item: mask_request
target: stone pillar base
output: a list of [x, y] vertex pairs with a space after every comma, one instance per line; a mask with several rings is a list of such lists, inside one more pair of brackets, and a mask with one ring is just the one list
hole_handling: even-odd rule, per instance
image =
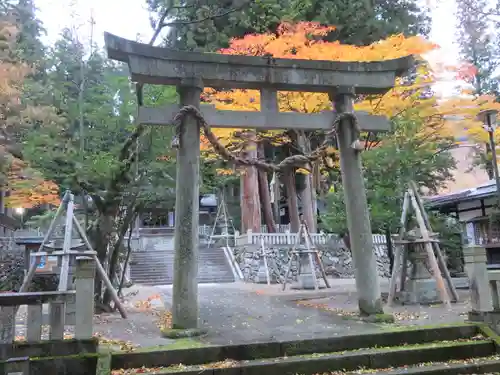
[[435, 279], [418, 279], [416, 280], [410, 280], [407, 285], [407, 290], [401, 293], [401, 299], [404, 304], [431, 304], [438, 303], [442, 302], [437, 287]]
[[[254, 278], [254, 282], [257, 283], [262, 283], [267, 284], [267, 278], [264, 265], [262, 264], [261, 264], [258, 270], [256, 277]], [[269, 277], [272, 284], [272, 279], [270, 275]]]
[[[298, 281], [293, 283], [291, 286], [291, 289], [298, 290], [313, 290], [315, 289], [314, 280], [312, 273], [307, 273], [309, 274], [300, 274], [298, 277]], [[319, 289], [322, 289], [326, 287], [321, 283], [319, 277], [317, 280]]]
[[[299, 253], [299, 259], [300, 265], [299, 270], [298, 281], [292, 284], [291, 287], [292, 289], [309, 290], [314, 290], [315, 288], [313, 271], [314, 272], [316, 271], [311, 269], [310, 258], [311, 255], [308, 253], [302, 252], [304, 253]], [[320, 283], [319, 278], [317, 278], [319, 288], [323, 288], [319, 285]]]

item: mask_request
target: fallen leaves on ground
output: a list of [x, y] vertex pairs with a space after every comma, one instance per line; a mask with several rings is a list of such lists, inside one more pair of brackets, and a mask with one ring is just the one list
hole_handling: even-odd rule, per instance
[[148, 310], [152, 309], [152, 301], [157, 300], [161, 300], [161, 296], [159, 294], [155, 294], [155, 295], [149, 297], [145, 300], [138, 301], [133, 305], [138, 309], [144, 311], [150, 311]]
[[178, 364], [167, 367], [159, 367], [149, 368], [145, 367], [134, 369], [125, 369], [113, 370], [110, 375], [129, 375], [147, 373], [153, 373], [161, 371], [166, 371], [174, 373], [182, 371], [187, 369], [187, 368], [200, 370], [200, 372], [207, 369], [216, 369], [229, 368], [237, 366], [240, 362], [230, 359], [225, 359], [227, 360], [217, 362], [200, 365], [191, 366], [187, 366], [182, 364]]
[[[183, 364], [178, 364], [165, 367], [154, 367], [150, 368], [144, 367], [133, 369], [121, 369], [112, 371], [110, 375], [130, 375], [146, 373], [155, 373], [161, 371], [172, 373], [184, 371], [202, 371], [208, 369], [215, 369], [230, 368], [238, 366], [241, 362], [230, 359], [225, 359], [227, 360], [200, 365], [187, 366]], [[496, 360], [500, 359], [498, 355], [482, 358], [472, 358], [461, 360], [453, 360], [442, 362], [432, 362], [420, 363], [410, 366], [405, 366], [393, 368], [386, 368], [368, 369], [364, 368], [347, 372], [339, 371], [319, 373], [313, 375], [334, 375], [355, 374], [366, 374], [375, 373], [392, 370], [399, 368], [404, 369], [430, 366], [438, 364], [456, 364], [479, 363], [485, 360]], [[418, 347], [423, 345], [427, 347], [432, 346], [437, 346], [448, 345], [460, 342], [467, 342], [479, 340], [485, 340], [484, 336], [479, 334], [471, 338], [462, 338], [464, 339], [437, 341], [432, 343], [420, 344], [404, 344], [397, 347], [411, 348]], [[384, 347], [362, 348], [352, 350], [330, 353], [318, 353], [303, 355], [307, 358], [315, 358], [335, 354], [340, 355], [369, 349], [380, 350], [394, 349], [394, 347]], [[272, 359], [276, 361], [289, 358], [291, 357], [278, 357]], [[294, 356], [299, 359], [302, 356]]]
[[471, 358], [460, 360], [452, 360], [444, 362], [431, 362], [419, 363], [411, 366], [391, 367], [387, 368], [367, 369], [361, 369], [347, 372], [341, 371], [326, 372], [313, 374], [314, 375], [335, 375], [358, 374], [370, 374], [382, 372], [387, 371], [392, 371], [396, 369], [409, 369], [422, 367], [426, 367], [438, 365], [444, 365], [467, 364], [479, 364], [484, 361], [496, 360], [500, 360], [500, 355], [494, 355], [494, 356], [478, 358]]
[[[351, 311], [340, 308], [332, 307], [327, 304], [320, 304], [307, 301], [298, 301], [297, 304], [301, 306], [317, 309], [334, 313], [339, 316], [348, 317], [359, 317], [359, 311]], [[424, 313], [407, 311], [401, 312], [391, 312], [393, 315], [396, 321], [404, 321], [424, 319], [429, 319], [428, 315]]]
[[[49, 335], [50, 327], [47, 325], [42, 325], [42, 333], [41, 337], [43, 341], [44, 337], [48, 337]], [[22, 335], [16, 335], [14, 339], [15, 342], [26, 342], [27, 340], [26, 336]], [[63, 337], [64, 340], [67, 340], [74, 339], [74, 333], [70, 332], [64, 332]]]
[[136, 345], [129, 341], [114, 339], [107, 338], [105, 337], [100, 333], [95, 333], [93, 336], [98, 339], [100, 345], [101, 344], [105, 344], [119, 347], [119, 349], [123, 351], [130, 352], [134, 351], [137, 347]]
[[350, 316], [354, 317], [359, 315], [358, 312], [354, 311], [349, 311], [339, 308], [332, 307], [326, 304], [320, 304], [307, 301], [298, 301], [297, 304], [298, 305], [306, 307], [313, 308], [325, 311], [332, 312], [339, 316]]
[[145, 300], [137, 301], [134, 306], [142, 312], [148, 313], [157, 317], [156, 326], [160, 329], [170, 329], [172, 326], [172, 313], [167, 310], [162, 310], [154, 309], [152, 302], [156, 300], [161, 300], [161, 294], [156, 294], [149, 297]]

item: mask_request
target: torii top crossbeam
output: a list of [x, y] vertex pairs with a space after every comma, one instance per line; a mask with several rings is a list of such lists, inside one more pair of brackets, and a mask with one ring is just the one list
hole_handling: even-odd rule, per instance
[[407, 71], [414, 64], [411, 56], [391, 60], [371, 62], [347, 62], [293, 59], [283, 59], [267, 57], [224, 55], [215, 53], [186, 52], [160, 47], [155, 47], [125, 39], [109, 33], [105, 33], [105, 44], [109, 58], [129, 63], [132, 81], [153, 84], [177, 85], [184, 79], [203, 77], [204, 86], [216, 88], [234, 88], [259, 89], [266, 86], [282, 91], [331, 92], [337, 87], [353, 87], [356, 94], [378, 94], [386, 92], [394, 86], [395, 78]]

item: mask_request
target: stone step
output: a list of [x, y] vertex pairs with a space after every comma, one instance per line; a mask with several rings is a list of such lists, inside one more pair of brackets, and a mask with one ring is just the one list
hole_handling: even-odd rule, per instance
[[[154, 275], [148, 276], [149, 275], [145, 275], [141, 276], [138, 276], [133, 279], [139, 284], [139, 280], [145, 282], [149, 280], [156, 282], [160, 280], [162, 280], [172, 282], [173, 278], [173, 275], [169, 276], [170, 275]], [[228, 275], [224, 276], [219, 276], [216, 278], [213, 277], [208, 275], [199, 275], [198, 278], [199, 281], [202, 280], [206, 282], [226, 281], [230, 281], [233, 282], [234, 278]]]
[[[139, 285], [172, 285], [174, 279], [170, 278], [160, 279], [159, 277], [158, 279], [152, 278], [146, 278], [142, 280], [140, 278], [139, 280], [135, 282]], [[215, 282], [213, 279], [209, 278], [198, 278], [197, 282], [201, 284], [216, 284], [229, 283], [233, 283], [234, 281], [233, 279], [229, 279], [219, 278]]]
[[[130, 270], [131, 278], [134, 283], [148, 285], [172, 284], [173, 280], [174, 258], [174, 250], [165, 250], [163, 251], [141, 252], [134, 253], [131, 262]], [[235, 282], [234, 276], [223, 249], [219, 248], [212, 248], [200, 247], [199, 252], [199, 268], [198, 283], [218, 283]]]
[[[174, 258], [174, 251], [170, 250], [165, 251], [143, 252], [134, 253], [130, 267], [130, 275], [133, 282], [138, 284], [151, 285], [165, 285], [172, 284], [173, 280]], [[219, 248], [206, 248], [202, 247], [199, 252], [198, 279], [198, 283], [218, 283], [235, 282], [234, 276], [223, 249]]]
[[[147, 286], [161, 286], [172, 285], [173, 281], [173, 280], [169, 279], [167, 280], [146, 280], [141, 282], [139, 281], [136, 282], [137, 284]], [[235, 281], [233, 280], [228, 280], [218, 279], [216, 283], [212, 280], [205, 280], [201, 279], [203, 280], [198, 280], [198, 284], [227, 284], [232, 283]]]
[[[498, 374], [500, 370], [500, 360], [496, 359], [490, 359], [490, 357], [484, 357], [486, 358], [467, 359], [463, 361], [463, 363], [446, 362], [436, 363], [425, 363], [412, 366], [399, 367], [388, 370], [383, 370], [369, 373], [372, 375], [442, 375], [462, 375], [469, 374], [473, 375], [484, 374], [490, 374], [488, 375]], [[359, 372], [353, 372], [345, 373], [345, 375], [353, 375], [361, 373]]]
[[[476, 374], [500, 371], [500, 361], [494, 341], [481, 333], [480, 328], [472, 325], [445, 326], [395, 331], [387, 331], [370, 334], [341, 336], [282, 342], [257, 343], [241, 345], [215, 346], [167, 351], [139, 352], [123, 354], [112, 354], [111, 363], [112, 369], [125, 369], [140, 368], [144, 371], [161, 368], [166, 371], [175, 366], [177, 375], [192, 375], [211, 368], [218, 375], [244, 374], [249, 375], [301, 374], [308, 375], [321, 373], [350, 374], [368, 373], [389, 374]], [[446, 370], [451, 366], [455, 372]], [[216, 362], [225, 362], [219, 367]], [[178, 364], [184, 365], [180, 370]]]
[[[156, 270], [173, 270], [173, 263], [168, 265], [160, 265], [156, 264], [152, 265], [145, 264], [137, 265], [131, 265], [131, 273], [138, 272], [148, 272]], [[222, 263], [216, 263], [210, 262], [210, 265], [201, 266], [201, 264], [198, 268], [200, 273], [205, 272], [215, 272], [209, 268], [217, 267], [218, 268], [216, 272], [221, 272], [226, 269], [226, 264]], [[226, 272], [231, 273], [230, 268]]]

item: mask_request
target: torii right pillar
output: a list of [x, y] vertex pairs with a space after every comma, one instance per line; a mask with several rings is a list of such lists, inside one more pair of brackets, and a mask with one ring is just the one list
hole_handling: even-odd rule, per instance
[[[360, 151], [352, 146], [359, 136], [350, 118], [344, 118], [337, 128], [337, 139], [340, 156], [340, 163], [344, 198], [355, 273], [356, 286], [360, 315], [366, 316], [383, 313], [376, 258], [373, 248], [373, 241], [371, 225], [363, 174]], [[336, 113], [354, 113], [353, 108], [354, 90], [350, 88], [340, 88], [330, 95]]]

